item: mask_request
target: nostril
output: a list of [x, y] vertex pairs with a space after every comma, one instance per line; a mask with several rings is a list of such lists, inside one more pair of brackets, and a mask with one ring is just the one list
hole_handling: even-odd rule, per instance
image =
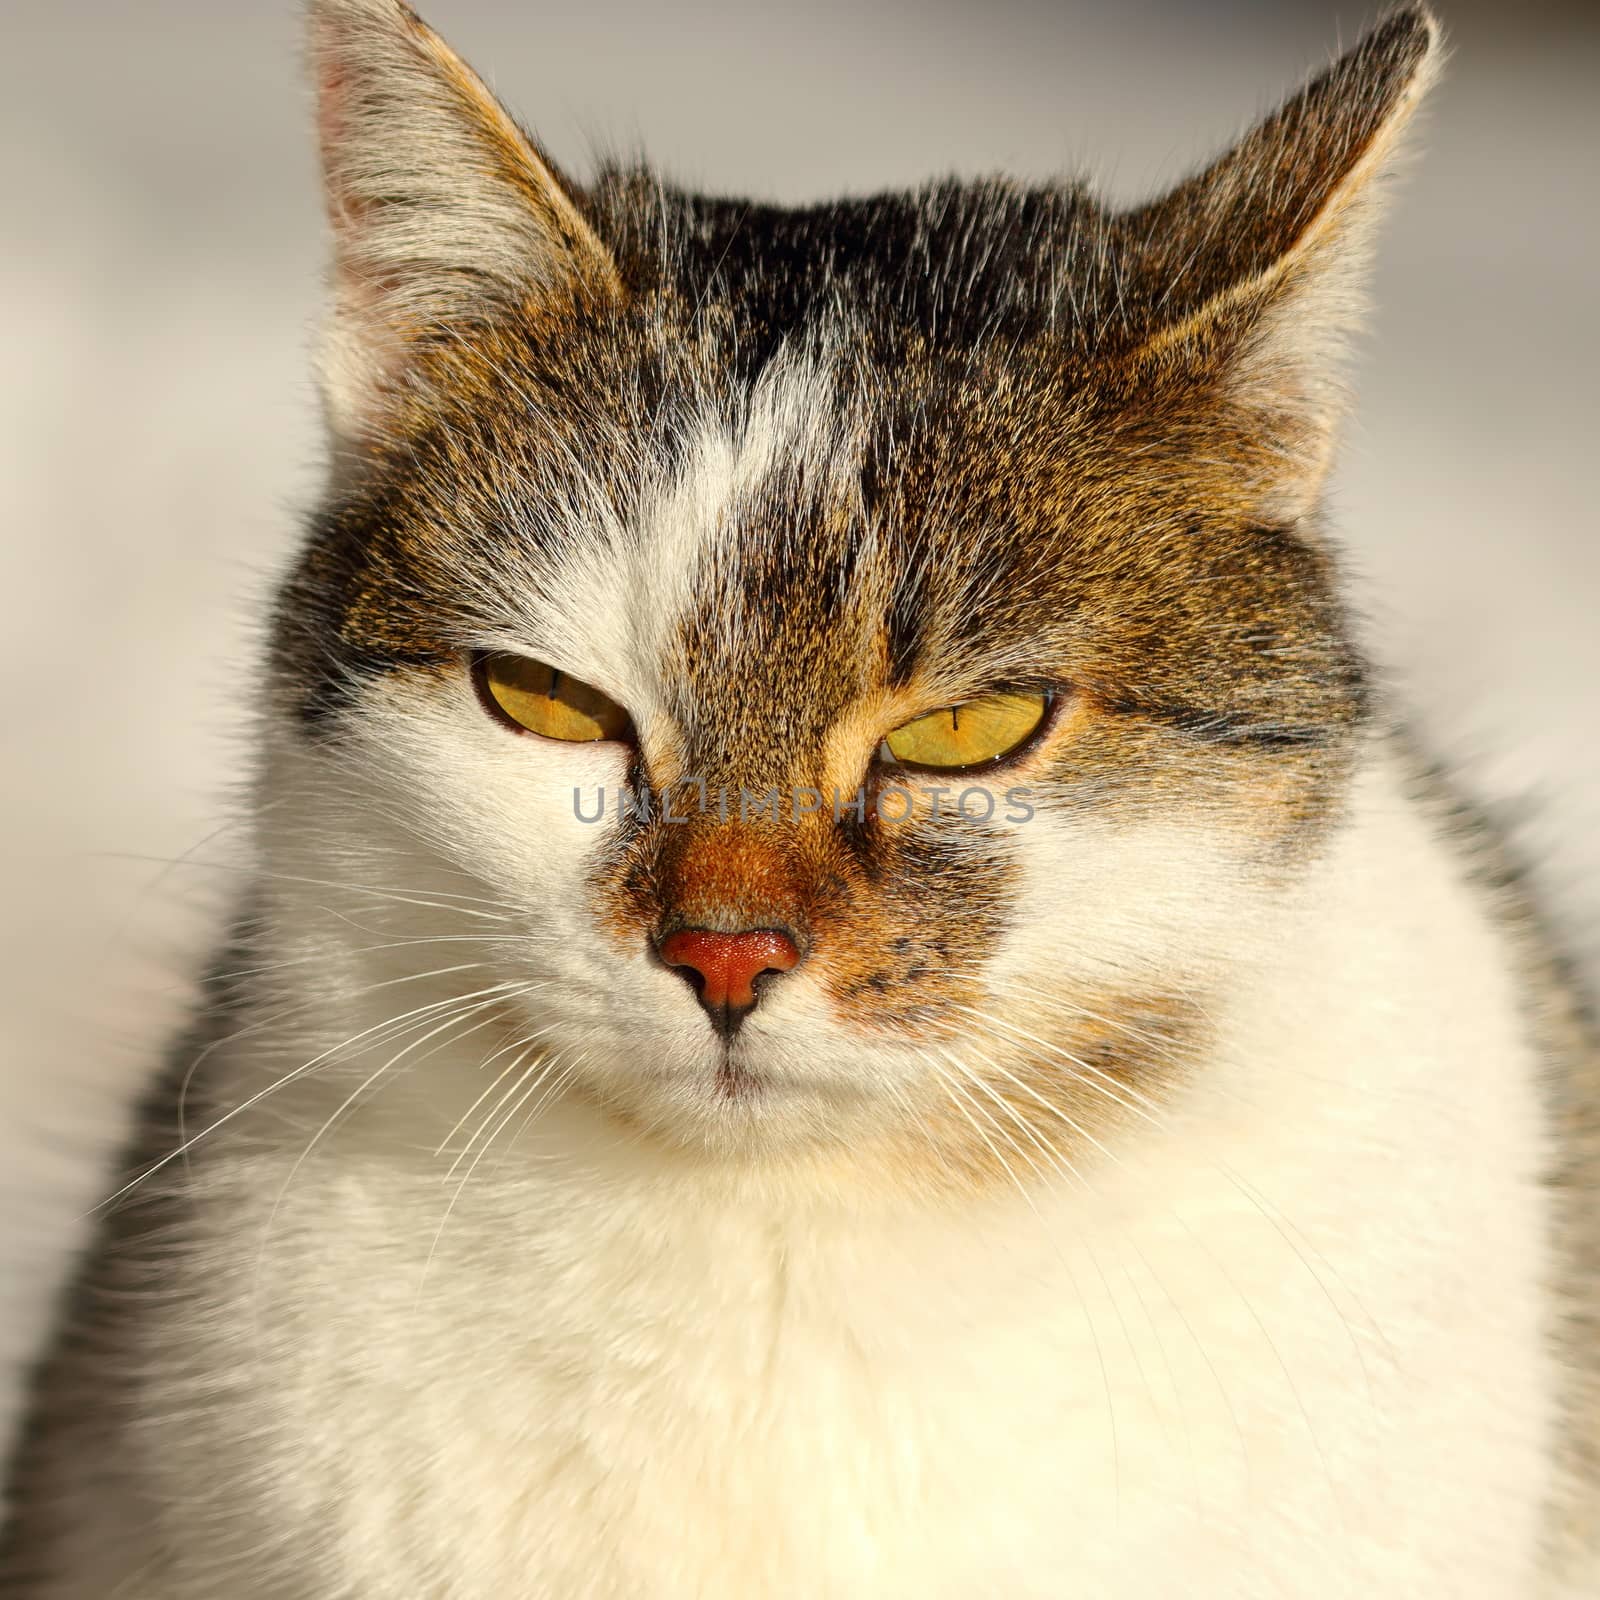
[[730, 932], [689, 927], [675, 932], [659, 943], [658, 952], [663, 962], [679, 971], [720, 1025], [731, 1017], [735, 1023], [754, 1006], [758, 997], [757, 982], [770, 974], [790, 971], [802, 958], [791, 935], [778, 928], [761, 928]]

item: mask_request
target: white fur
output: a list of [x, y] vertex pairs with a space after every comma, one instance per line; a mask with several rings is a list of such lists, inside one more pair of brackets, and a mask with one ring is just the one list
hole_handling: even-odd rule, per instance
[[[965, 1206], [916, 1205], [801, 1162], [742, 1168], [646, 1145], [563, 1093], [498, 1140], [463, 1188], [435, 1148], [484, 1084], [482, 1038], [466, 1038], [338, 1111], [394, 1044], [301, 1080], [194, 1154], [197, 1239], [181, 1294], [143, 1352], [169, 1412], [141, 1431], [142, 1473], [182, 1516], [186, 1565], [161, 1596], [860, 1596], [1002, 1595], [1504, 1596], [1533, 1594], [1553, 1383], [1541, 1336], [1543, 1136], [1504, 952], [1473, 892], [1375, 755], [1349, 825], [1316, 873], [1232, 940], [1233, 985], [1211, 1059], [1176, 1105], [1129, 1130], [1110, 1157], [1076, 1151], [1088, 1182], [1061, 1180]], [[663, 1077], [668, 1115], [705, 1047], [703, 1022], [681, 983], [607, 948], [586, 921], [579, 881], [587, 839], [557, 798], [591, 752], [536, 750], [458, 717], [453, 761], [402, 813], [439, 831], [404, 881], [548, 908], [515, 958], [542, 980], [559, 1050], [602, 1083]], [[226, 1078], [242, 1096], [296, 1064], [294, 1037], [341, 1038], [403, 1006], [358, 984], [424, 965], [412, 950], [373, 952], [327, 914], [349, 897], [279, 881], [277, 926], [301, 928], [281, 954], [313, 958], [288, 987], [308, 1010], [295, 1027], [233, 1045]], [[756, 1015], [788, 1094], [773, 1118], [828, 1123], [840, 1065], [889, 1098], [908, 1091], [910, 1064], [811, 1030], [821, 1009], [798, 973], [791, 1010]], [[279, 870], [359, 884], [362, 871], [335, 845], [319, 875], [315, 793], [281, 765], [267, 851]], [[1163, 938], [1209, 937], [1219, 884], [1202, 880]], [[1084, 958], [1070, 899], [1050, 911], [1060, 960]], [[380, 737], [444, 738], [412, 705]], [[437, 932], [440, 916], [409, 910], [385, 927]], [[439, 872], [445, 835], [453, 858], [489, 888]], [[566, 770], [510, 777], [512, 763], [544, 757]], [[1041, 814], [1059, 852], [1073, 823]]]

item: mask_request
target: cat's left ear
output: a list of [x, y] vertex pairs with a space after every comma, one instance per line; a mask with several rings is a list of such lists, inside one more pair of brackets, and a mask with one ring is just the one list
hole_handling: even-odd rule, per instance
[[1208, 392], [1223, 392], [1259, 414], [1259, 432], [1276, 440], [1281, 458], [1269, 494], [1283, 515], [1298, 516], [1314, 503], [1331, 460], [1336, 426], [1344, 408], [1343, 352], [1358, 322], [1385, 172], [1390, 171], [1401, 135], [1438, 70], [1442, 52], [1437, 25], [1425, 10], [1416, 7], [1396, 12], [1211, 166], [1152, 203], [1118, 217], [1114, 224], [1145, 308], [1135, 361], [1149, 380], [1200, 381]]
[[400, 0], [309, 0], [310, 50], [326, 196], [334, 239], [334, 307], [323, 356], [324, 394], [335, 433], [350, 440], [383, 432], [394, 406], [417, 380], [418, 354], [429, 343], [454, 339], [504, 313], [617, 293], [617, 268], [563, 180], [468, 65]]

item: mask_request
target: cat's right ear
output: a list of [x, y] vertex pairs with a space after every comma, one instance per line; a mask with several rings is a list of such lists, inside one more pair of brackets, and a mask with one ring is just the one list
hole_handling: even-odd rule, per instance
[[468, 65], [399, 0], [309, 0], [310, 53], [325, 190], [334, 239], [333, 306], [321, 360], [325, 401], [336, 436], [352, 441], [381, 433], [418, 382], [418, 357], [427, 345], [452, 340], [506, 313], [616, 294], [616, 265], [558, 174]]

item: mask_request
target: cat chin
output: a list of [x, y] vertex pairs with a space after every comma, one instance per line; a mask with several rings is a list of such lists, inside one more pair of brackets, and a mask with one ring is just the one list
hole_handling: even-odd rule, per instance
[[659, 1061], [642, 1071], [637, 1056], [574, 1081], [573, 1091], [631, 1138], [709, 1159], [751, 1161], [838, 1150], [869, 1133], [880, 1133], [896, 1119], [892, 1101], [874, 1094], [868, 1084], [839, 1074], [803, 1075], [790, 1069], [778, 1071], [759, 1049], [732, 1049], [708, 1047], [694, 1059]]

